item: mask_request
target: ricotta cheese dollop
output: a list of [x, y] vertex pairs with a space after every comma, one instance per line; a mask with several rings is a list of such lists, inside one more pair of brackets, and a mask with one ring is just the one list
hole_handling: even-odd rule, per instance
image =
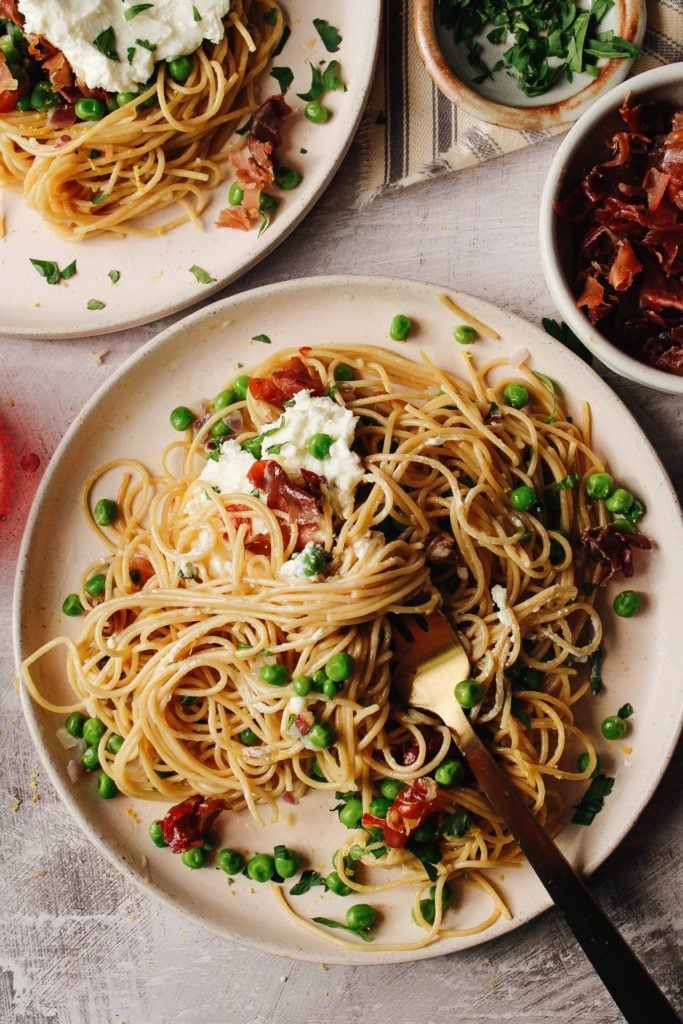
[[[65, 55], [76, 75], [91, 88], [101, 88], [113, 92], [134, 92], [150, 78], [157, 62], [189, 54], [199, 47], [204, 38], [216, 43], [224, 37], [223, 19], [230, 9], [230, 0], [161, 0], [145, 5], [119, 0], [19, 0], [17, 5], [25, 20], [24, 32], [42, 36]], [[109, 57], [101, 49], [109, 50]]]

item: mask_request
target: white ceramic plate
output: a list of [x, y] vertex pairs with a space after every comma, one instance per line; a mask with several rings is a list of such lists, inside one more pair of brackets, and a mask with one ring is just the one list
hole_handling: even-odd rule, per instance
[[[137, 353], [90, 401], [64, 438], [41, 484], [24, 538], [16, 586], [15, 641], [18, 661], [51, 637], [79, 627], [59, 613], [63, 596], [74, 589], [78, 568], [98, 555], [92, 534], [81, 518], [78, 496], [82, 482], [95, 467], [110, 458], [133, 456], [156, 468], [161, 448], [170, 440], [169, 409], [214, 395], [231, 380], [238, 362], [248, 366], [265, 356], [262, 345], [249, 339], [264, 332], [276, 347], [319, 343], [366, 344], [395, 348], [387, 333], [392, 316], [400, 311], [412, 317], [417, 330], [400, 352], [417, 360], [424, 349], [442, 367], [458, 370], [461, 350], [451, 335], [456, 320], [436, 298], [439, 287], [394, 279], [337, 277], [288, 282], [255, 290], [216, 304], [181, 321]], [[604, 602], [606, 630], [605, 692], [584, 702], [583, 723], [598, 738], [598, 723], [629, 700], [636, 710], [625, 742], [597, 742], [607, 771], [616, 777], [615, 789], [591, 827], [570, 826], [561, 834], [560, 846], [578, 868], [591, 872], [616, 847], [649, 799], [671, 755], [679, 731], [683, 691], [683, 656], [678, 640], [680, 567], [670, 553], [683, 551], [683, 524], [669, 480], [643, 433], [617, 397], [586, 365], [535, 327], [476, 298], [453, 295], [460, 304], [501, 333], [500, 342], [479, 341], [470, 351], [480, 360], [530, 349], [533, 368], [552, 375], [564, 387], [569, 406], [576, 412], [585, 398], [591, 402], [595, 424], [594, 446], [606, 456], [617, 479], [645, 499], [649, 510], [642, 526], [654, 542], [651, 553], [636, 552], [637, 572], [633, 584], [643, 597], [643, 611], [633, 620], [618, 619], [607, 611], [618, 585], [608, 587]], [[166, 805], [96, 798], [91, 778], [70, 786], [65, 774], [66, 754], [54, 735], [62, 721], [36, 707], [23, 694], [24, 707], [33, 738], [59, 794], [91, 840], [135, 882], [145, 879], [144, 858], [148, 859], [151, 881], [144, 889], [232, 939], [282, 955], [315, 961], [372, 963], [405, 960], [456, 951], [511, 930], [550, 905], [544, 890], [529, 868], [492, 872], [515, 917], [469, 939], [443, 940], [415, 953], [374, 953], [371, 944], [347, 951], [325, 943], [279, 914], [267, 886], [251, 886], [240, 876], [230, 888], [220, 871], [189, 872], [175, 856], [150, 844], [145, 827]], [[331, 800], [308, 797], [295, 807], [283, 806], [283, 822], [262, 832], [243, 814], [221, 818], [221, 842], [244, 849], [267, 850], [280, 840], [306, 854], [307, 865], [325, 872], [345, 830], [329, 810]], [[377, 939], [407, 941], [419, 934], [409, 918], [410, 892], [396, 890], [377, 899], [383, 918]], [[341, 916], [345, 902], [316, 888], [296, 903], [308, 915]], [[485, 915], [488, 904], [466, 898], [458, 891], [457, 922], [465, 927]], [[54, 685], [62, 676], [59, 661], [43, 660], [39, 678]]]
[[[0, 243], [0, 279], [4, 285], [0, 310], [0, 333], [32, 337], [75, 337], [101, 334], [146, 323], [202, 301], [253, 266], [275, 248], [301, 220], [333, 178], [355, 134], [371, 84], [380, 34], [381, 0], [281, 0], [291, 34], [281, 54], [273, 59], [273, 65], [290, 67], [296, 76], [285, 97], [298, 113], [287, 120], [279, 156], [281, 163], [297, 167], [304, 179], [296, 190], [279, 193], [280, 205], [269, 228], [259, 237], [257, 227], [249, 232], [214, 227], [217, 212], [226, 206], [229, 179], [217, 190], [202, 217], [202, 231], [189, 224], [157, 237], [99, 238], [76, 244], [57, 238], [23, 202], [18, 194], [0, 192], [6, 232]], [[325, 104], [333, 114], [325, 125], [313, 125], [303, 117], [304, 102], [295, 97], [311, 88], [310, 62], [326, 61], [339, 59], [347, 90], [326, 94]], [[51, 286], [31, 267], [30, 258], [56, 261], [61, 268], [77, 258], [78, 273], [71, 279]], [[338, 53], [328, 54], [313, 25], [313, 18], [323, 18], [339, 29], [342, 39]], [[199, 283], [188, 269], [197, 264], [217, 280], [209, 285]], [[262, 99], [280, 90], [274, 78], [264, 74], [261, 89]], [[104, 310], [87, 310], [90, 298], [106, 302]], [[113, 286], [107, 275], [112, 268], [121, 272], [120, 282]]]

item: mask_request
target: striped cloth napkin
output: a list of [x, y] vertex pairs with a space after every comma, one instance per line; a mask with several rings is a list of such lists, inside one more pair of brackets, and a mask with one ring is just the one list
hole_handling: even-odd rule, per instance
[[[365, 202], [387, 188], [405, 186], [449, 172], [465, 168], [525, 147], [567, 129], [562, 127], [546, 131], [520, 131], [492, 126], [459, 110], [435, 88], [421, 61], [412, 30], [412, 6], [409, 0], [384, 0], [384, 23], [382, 47], [362, 132], [365, 144], [365, 161], [361, 180], [360, 201]], [[632, 75], [654, 66], [683, 60], [683, 0], [647, 0], [648, 21], [644, 43], [645, 56], [633, 63]]]

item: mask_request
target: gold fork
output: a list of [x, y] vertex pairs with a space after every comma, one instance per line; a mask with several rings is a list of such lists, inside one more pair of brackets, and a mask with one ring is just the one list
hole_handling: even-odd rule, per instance
[[492, 806], [506, 824], [629, 1024], [681, 1024], [677, 1014], [633, 952], [597, 904], [575, 871], [527, 807], [511, 779], [505, 774], [478, 735], [454, 695], [454, 685], [470, 676], [469, 659], [459, 639], [443, 614], [435, 612], [427, 616], [396, 616], [392, 622], [395, 656], [392, 681], [407, 704], [436, 714], [450, 729], [458, 747]]

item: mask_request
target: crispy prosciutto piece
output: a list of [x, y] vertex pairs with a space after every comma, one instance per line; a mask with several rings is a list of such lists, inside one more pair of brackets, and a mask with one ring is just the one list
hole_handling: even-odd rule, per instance
[[608, 282], [616, 291], [625, 291], [631, 288], [635, 277], [642, 269], [642, 264], [638, 259], [629, 240], [625, 238], [618, 243], [617, 255], [609, 271]]
[[[419, 746], [417, 741], [413, 736], [397, 751], [393, 751], [396, 760], [402, 765], [406, 767], [413, 765], [417, 760], [419, 753]], [[420, 731], [425, 742], [426, 750], [426, 760], [429, 761], [435, 756], [439, 749], [442, 741], [440, 733], [429, 725], [420, 726]]]
[[63, 104], [54, 108], [49, 112], [47, 122], [51, 128], [62, 129], [72, 127], [76, 122], [75, 108], [71, 105]]
[[599, 585], [603, 586], [619, 572], [628, 577], [633, 576], [633, 548], [648, 550], [652, 547], [648, 537], [641, 533], [631, 534], [620, 530], [612, 523], [580, 531], [580, 540], [593, 561], [600, 563], [609, 570]]
[[164, 840], [174, 853], [182, 853], [201, 844], [218, 816], [227, 806], [223, 799], [196, 794], [171, 807], [161, 822], [161, 826]]
[[314, 377], [303, 362], [298, 356], [294, 356], [283, 366], [274, 372], [270, 378], [251, 378], [249, 385], [250, 392], [253, 397], [267, 402], [281, 409], [284, 408], [284, 402], [289, 400], [301, 391], [305, 390], [309, 391], [314, 395], [320, 396], [325, 394], [322, 384]]
[[0, 0], [0, 18], [5, 18], [12, 22], [20, 28], [23, 27], [23, 16], [19, 11], [16, 4], [16, 0]]
[[300, 486], [292, 483], [286, 471], [275, 461], [266, 459], [258, 461], [251, 466], [247, 475], [251, 483], [266, 495], [266, 503], [269, 508], [275, 508], [286, 513], [292, 520], [301, 526], [317, 524], [319, 520], [319, 503], [315, 496]]
[[368, 813], [364, 814], [361, 823], [364, 828], [376, 827], [381, 829], [386, 845], [395, 848], [401, 848], [405, 846], [413, 832], [422, 825], [436, 805], [438, 790], [436, 782], [428, 777], [418, 779], [411, 785], [404, 787], [390, 806], [384, 819]]
[[131, 558], [129, 562], [129, 567], [131, 574], [135, 573], [137, 584], [140, 588], [155, 575], [155, 571], [149, 559], [145, 556], [135, 553]]

